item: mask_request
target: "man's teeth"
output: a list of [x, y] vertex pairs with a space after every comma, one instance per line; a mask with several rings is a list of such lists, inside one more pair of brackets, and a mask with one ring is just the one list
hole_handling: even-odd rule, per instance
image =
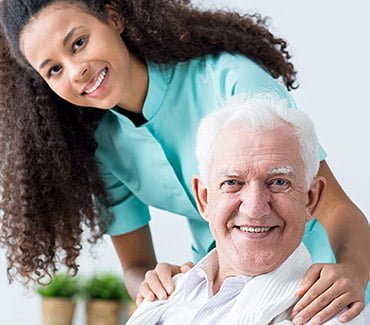
[[240, 230], [244, 232], [255, 233], [267, 232], [268, 231], [272, 228], [270, 227], [247, 227], [239, 226]]
[[90, 88], [86, 90], [85, 91], [86, 94], [89, 94], [93, 92], [100, 86], [104, 79], [107, 71], [105, 68], [99, 75], [94, 85]]

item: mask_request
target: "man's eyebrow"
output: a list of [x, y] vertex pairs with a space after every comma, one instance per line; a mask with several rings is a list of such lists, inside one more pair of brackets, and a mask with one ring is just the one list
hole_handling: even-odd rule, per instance
[[[83, 28], [83, 26], [78, 26], [73, 28], [66, 34], [66, 35], [63, 40], [63, 46], [65, 47], [68, 42], [69, 42], [73, 35], [76, 31], [77, 30]], [[43, 69], [51, 60], [52, 59], [45, 59], [39, 66], [39, 70]]]
[[272, 175], [282, 175], [280, 174], [287, 175], [294, 175], [295, 173], [295, 171], [293, 167], [291, 166], [281, 166], [283, 167], [279, 167], [275, 168], [268, 172], [268, 175], [274, 176]]
[[224, 176], [231, 177], [235, 177], [240, 176], [240, 172], [237, 171], [233, 169], [225, 168], [226, 169], [219, 170], [217, 174], [219, 175], [217, 176], [226, 177]]

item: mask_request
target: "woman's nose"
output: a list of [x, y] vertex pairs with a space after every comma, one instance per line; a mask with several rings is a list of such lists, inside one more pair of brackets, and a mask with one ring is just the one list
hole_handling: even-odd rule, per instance
[[81, 64], [73, 63], [69, 65], [70, 75], [70, 80], [74, 82], [87, 81], [89, 67], [88, 64]]

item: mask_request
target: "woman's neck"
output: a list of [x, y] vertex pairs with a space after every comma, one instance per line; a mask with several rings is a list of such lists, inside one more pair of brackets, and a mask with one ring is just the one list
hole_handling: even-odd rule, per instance
[[119, 102], [117, 106], [127, 111], [139, 114], [143, 112], [142, 111], [145, 100], [147, 94], [149, 78], [148, 75], [148, 71], [146, 63], [142, 61], [132, 54], [130, 52], [129, 57], [131, 61], [129, 74], [131, 75], [131, 85], [128, 85], [130, 90], [125, 94], [123, 99]]

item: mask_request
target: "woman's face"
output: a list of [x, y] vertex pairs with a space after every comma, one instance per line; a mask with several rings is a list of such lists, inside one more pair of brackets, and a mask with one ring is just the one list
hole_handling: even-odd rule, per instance
[[120, 35], [124, 28], [121, 20], [116, 12], [111, 9], [107, 8], [108, 18], [106, 23], [99, 20], [94, 16], [88, 13], [80, 6], [64, 2], [57, 2], [41, 10], [24, 28], [20, 37], [20, 48], [27, 60], [42, 77], [56, 94], [75, 105], [108, 109], [115, 106], [128, 107], [133, 96], [146, 91], [146, 85], [137, 82], [139, 78], [137, 74], [143, 73], [142, 64], [130, 54]]

